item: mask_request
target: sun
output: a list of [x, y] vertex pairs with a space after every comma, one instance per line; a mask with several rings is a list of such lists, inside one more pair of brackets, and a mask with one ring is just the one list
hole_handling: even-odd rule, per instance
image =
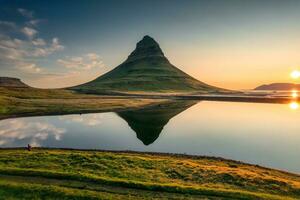
[[289, 104], [289, 107], [293, 110], [295, 110], [299, 108], [299, 104], [297, 102], [293, 102]]
[[294, 79], [298, 79], [300, 76], [300, 71], [296, 70], [295, 70], [291, 72], [290, 76]]

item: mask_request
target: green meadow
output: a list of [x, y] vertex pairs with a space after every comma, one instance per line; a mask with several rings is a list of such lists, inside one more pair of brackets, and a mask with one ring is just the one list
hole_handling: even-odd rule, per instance
[[108, 111], [132, 109], [154, 104], [167, 100], [135, 98], [129, 98], [118, 96], [101, 96], [81, 94], [72, 91], [61, 89], [47, 89], [25, 88], [10, 88], [0, 87], [0, 119], [12, 117], [28, 116], [47, 115], [83, 113], [101, 112]]
[[101, 199], [199, 199], [203, 198], [214, 199], [300, 199], [300, 176], [289, 173], [220, 158], [146, 153], [93, 151], [48, 149], [35, 148], [30, 152], [23, 149], [0, 149], [0, 199]]

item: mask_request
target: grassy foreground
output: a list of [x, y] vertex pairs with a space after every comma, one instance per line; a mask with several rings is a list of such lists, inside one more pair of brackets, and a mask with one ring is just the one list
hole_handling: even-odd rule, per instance
[[0, 87], [0, 119], [11, 117], [39, 115], [64, 114], [110, 111], [123, 110], [141, 107], [161, 102], [166, 100], [135, 98], [126, 98], [118, 96], [103, 96], [79, 94], [72, 91], [60, 89], [47, 89], [25, 88], [10, 88]]
[[1, 149], [0, 154], [0, 199], [203, 199], [300, 199], [300, 176], [293, 174], [218, 158], [143, 153], [123, 152], [113, 152], [43, 149], [34, 149], [30, 152], [20, 149]]

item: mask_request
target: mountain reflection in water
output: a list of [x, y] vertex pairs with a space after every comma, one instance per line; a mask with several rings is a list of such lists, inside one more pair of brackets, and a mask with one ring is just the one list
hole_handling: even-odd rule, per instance
[[159, 136], [164, 127], [169, 121], [170, 119], [192, 106], [196, 104], [199, 101], [167, 101], [169, 102], [162, 103], [158, 105], [147, 108], [129, 111], [117, 112], [118, 116], [125, 120], [131, 128], [136, 134], [138, 139], [139, 139], [146, 145], [152, 144]]
[[300, 109], [296, 100], [290, 104], [274, 104], [252, 103], [224, 102], [202, 101], [198, 103], [194, 101], [168, 101], [142, 109], [138, 109], [127, 111], [74, 115], [29, 117], [0, 120], [0, 147], [24, 147], [28, 144], [35, 146], [62, 148], [114, 150], [127, 151], [125, 150], [152, 152], [181, 153], [222, 157], [265, 166], [300, 173], [299, 146], [300, 140], [299, 127]]

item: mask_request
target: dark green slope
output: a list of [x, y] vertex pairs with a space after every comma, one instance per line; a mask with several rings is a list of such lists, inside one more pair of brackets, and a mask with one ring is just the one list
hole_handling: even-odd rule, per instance
[[83, 92], [95, 93], [110, 92], [184, 92], [214, 92], [221, 91], [222, 89], [211, 86], [197, 80], [172, 65], [164, 55], [157, 42], [152, 38], [146, 35], [141, 41], [137, 43], [136, 49], [130, 54], [126, 61], [111, 71], [90, 82], [74, 87], [72, 89]]

